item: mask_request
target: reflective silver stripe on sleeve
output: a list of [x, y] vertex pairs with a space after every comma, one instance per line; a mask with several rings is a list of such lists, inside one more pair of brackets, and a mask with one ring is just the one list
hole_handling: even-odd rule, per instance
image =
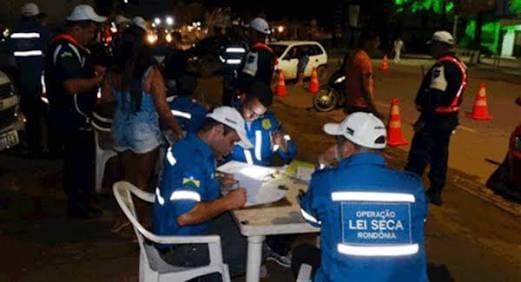
[[225, 52], [230, 53], [245, 53], [246, 50], [244, 48], [236, 47], [228, 47], [230, 48], [226, 48]]
[[333, 201], [357, 201], [380, 202], [404, 202], [415, 203], [415, 197], [413, 194], [401, 193], [372, 192], [333, 192], [331, 195]]
[[157, 187], [155, 191], [156, 197], [158, 201], [158, 202], [161, 206], [164, 205], [165, 201], [163, 197], [160, 195], [160, 191], [158, 187]]
[[250, 151], [245, 149], [244, 151], [245, 159], [248, 164], [253, 164], [253, 159]]
[[36, 32], [32, 32], [30, 33], [12, 33], [10, 36], [10, 38], [15, 39], [25, 39], [40, 38], [40, 34]]
[[177, 162], [175, 157], [173, 155], [172, 151], [172, 147], [169, 147], [167, 153], [167, 160], [171, 166], [174, 166], [176, 163]]
[[191, 114], [189, 113], [176, 110], [171, 110], [171, 113], [175, 116], [182, 117], [186, 119], [191, 119]]
[[260, 130], [256, 130], [255, 133], [255, 156], [257, 160], [261, 161], [262, 159], [261, 151], [262, 147], [262, 133]]
[[235, 65], [237, 65], [241, 63], [242, 62], [241, 59], [227, 59], [226, 62], [226, 64]]
[[13, 52], [13, 55], [16, 57], [23, 57], [38, 56], [42, 56], [43, 54], [44, 53], [40, 50], [30, 50], [28, 51], [17, 51]]
[[386, 246], [363, 246], [344, 244], [337, 244], [337, 251], [343, 254], [357, 256], [364, 256], [368, 257], [375, 256], [401, 256], [412, 255], [418, 253], [419, 249], [419, 244], [409, 244]]
[[199, 193], [193, 191], [179, 190], [180, 191], [175, 191], [171, 194], [170, 199], [170, 201], [181, 200], [192, 200], [198, 202], [202, 201], [201, 200], [201, 197]]

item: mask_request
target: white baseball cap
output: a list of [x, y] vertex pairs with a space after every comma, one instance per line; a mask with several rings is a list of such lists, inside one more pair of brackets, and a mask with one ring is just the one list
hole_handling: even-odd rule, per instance
[[454, 39], [450, 32], [444, 31], [436, 31], [433, 35], [431, 39], [432, 40], [427, 41], [427, 44], [432, 44], [433, 42], [437, 42], [444, 43], [450, 45], [454, 45]]
[[328, 135], [343, 136], [353, 143], [366, 148], [377, 149], [382, 149], [386, 147], [386, 129], [382, 121], [371, 113], [356, 112], [349, 115], [340, 123], [326, 123], [323, 128]]
[[117, 25], [126, 24], [124, 23], [129, 23], [130, 21], [130, 19], [125, 17], [122, 15], [117, 15], [114, 20]]
[[66, 19], [69, 21], [91, 21], [100, 23], [105, 21], [107, 17], [99, 16], [90, 5], [89, 5], [84, 4], [75, 6], [68, 18]]
[[250, 22], [249, 27], [256, 31], [267, 35], [271, 33], [270, 30], [269, 25], [265, 19], [258, 17], [256, 18], [255, 18]]
[[241, 140], [240, 145], [245, 148], [248, 149], [253, 147], [252, 143], [251, 143], [247, 137], [245, 127], [245, 122], [242, 116], [235, 108], [226, 106], [222, 106], [214, 109], [213, 112], [207, 114], [207, 117], [211, 118], [235, 130]]
[[132, 24], [133, 25], [140, 28], [146, 32], [148, 32], [148, 26], [146, 22], [143, 17], [138, 16], [134, 16], [136, 17], [133, 17], [131, 22]]
[[38, 15], [40, 13], [39, 8], [35, 3], [30, 2], [23, 5], [21, 9], [21, 13], [23, 16], [30, 17]]

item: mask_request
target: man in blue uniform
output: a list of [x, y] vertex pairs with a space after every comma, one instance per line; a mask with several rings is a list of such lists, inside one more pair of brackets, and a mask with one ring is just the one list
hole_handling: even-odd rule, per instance
[[[185, 73], [177, 79], [177, 88], [176, 95], [167, 98], [172, 113], [176, 118], [180, 126], [186, 132], [197, 133], [207, 115], [207, 109], [191, 97], [197, 86], [197, 78], [195, 74]], [[171, 133], [167, 133], [167, 138], [171, 144], [175, 141], [175, 137], [171, 137]]]
[[42, 83], [42, 73], [44, 66], [44, 56], [50, 35], [49, 30], [40, 23], [38, 19], [40, 12], [38, 6], [33, 3], [28, 3], [22, 6], [21, 13], [22, 17], [20, 22], [13, 31], [8, 40], [8, 45], [16, 60], [19, 71], [17, 80], [21, 96], [20, 107], [27, 120], [26, 127], [28, 148], [31, 155], [36, 155], [40, 153], [45, 149], [42, 129], [44, 124], [43, 113], [44, 115], [43, 106], [41, 101]]
[[258, 165], [268, 166], [272, 165], [273, 157], [277, 156], [286, 163], [291, 161], [295, 157], [297, 150], [296, 144], [291, 139], [289, 135], [283, 132], [281, 123], [275, 116], [273, 112], [268, 110], [272, 103], [273, 92], [265, 83], [255, 82], [245, 95], [241, 95], [241, 99], [237, 106], [246, 122], [246, 130], [247, 136], [254, 147], [250, 149], [245, 149], [237, 145], [226, 159], [240, 161]]
[[[220, 107], [209, 113], [198, 133], [190, 133], [168, 149], [159, 189], [156, 190], [156, 199], [154, 205], [154, 212], [153, 229], [156, 234], [163, 235], [190, 235], [217, 234], [221, 236], [224, 262], [228, 264], [232, 276], [245, 272], [246, 241], [240, 232], [227, 211], [242, 207], [246, 202], [246, 191], [243, 187], [235, 189], [220, 198], [220, 184], [216, 177], [216, 159], [228, 154], [236, 143], [241, 142], [243, 146], [247, 147], [251, 146], [245, 135], [244, 120], [238, 111], [231, 107]], [[161, 244], [156, 246], [164, 260], [173, 265], [182, 266], [192, 266], [208, 264], [209, 260], [208, 251], [205, 245], [197, 244], [180, 245], [174, 246]]]
[[90, 42], [94, 37], [98, 22], [103, 22], [105, 17], [98, 16], [90, 5], [77, 5], [67, 19], [66, 32], [58, 34], [51, 40], [46, 59], [45, 78], [48, 91], [49, 107], [49, 119], [50, 125], [59, 136], [64, 145], [63, 180], [64, 189], [67, 196], [67, 216], [74, 218], [90, 218], [100, 216], [102, 211], [92, 206], [92, 200], [94, 193], [94, 166], [95, 152], [93, 132], [90, 123], [98, 89], [103, 79], [105, 71], [104, 67], [94, 66], [90, 53], [84, 46]]
[[424, 245], [424, 221], [427, 215], [427, 205], [421, 179], [412, 173], [394, 170], [387, 167], [379, 151], [386, 147], [386, 130], [383, 122], [370, 113], [357, 112], [351, 114], [340, 123], [329, 123], [324, 126], [325, 133], [336, 136], [336, 144], [325, 157], [319, 159], [322, 165], [328, 166], [334, 158], [339, 162], [335, 167], [319, 170], [313, 174], [308, 191], [300, 199], [302, 216], [311, 224], [321, 228], [320, 251], [316, 247], [300, 246], [294, 250], [292, 266], [295, 273], [302, 262], [313, 265], [314, 281], [427, 281], [426, 264]]
[[467, 75], [466, 66], [450, 51], [455, 43], [451, 34], [446, 31], [436, 31], [429, 42], [431, 54], [437, 61], [425, 76], [415, 99], [416, 108], [420, 111], [420, 116], [414, 127], [415, 132], [405, 169], [422, 176], [428, 162], [430, 166], [429, 176], [430, 184], [427, 194], [430, 202], [438, 206], [442, 206], [442, 190], [446, 181], [447, 167], [449, 152], [450, 137], [459, 123], [458, 115], [467, 81]]

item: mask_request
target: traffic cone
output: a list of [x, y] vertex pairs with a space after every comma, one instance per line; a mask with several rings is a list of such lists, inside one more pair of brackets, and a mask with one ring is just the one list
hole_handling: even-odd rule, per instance
[[473, 111], [471, 112], [467, 112], [466, 115], [469, 119], [470, 118], [477, 120], [491, 120], [492, 118], [488, 111], [486, 92], [486, 88], [484, 83], [480, 83], [479, 89], [477, 94], [476, 94], [474, 102]]
[[277, 96], [286, 96], [287, 94], [287, 89], [285, 83], [285, 79], [282, 70], [278, 70], [278, 79], [275, 92]]
[[387, 55], [384, 55], [382, 62], [381, 62], [379, 67], [380, 71], [385, 72], [388, 70], [388, 60]]
[[313, 94], [317, 93], [319, 90], [319, 86], [320, 88], [318, 77], [316, 68], [314, 67], [311, 74], [311, 77], [308, 90]]
[[387, 145], [393, 147], [404, 145], [407, 145], [409, 142], [403, 138], [401, 126], [399, 107], [399, 101], [397, 98], [393, 98], [391, 102], [391, 106], [389, 116], [387, 127]]

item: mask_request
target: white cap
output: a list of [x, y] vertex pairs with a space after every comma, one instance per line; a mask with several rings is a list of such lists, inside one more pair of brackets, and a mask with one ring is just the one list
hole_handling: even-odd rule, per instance
[[114, 20], [117, 25], [126, 24], [124, 23], [129, 23], [130, 21], [130, 19], [125, 17], [122, 15], [117, 15]]
[[454, 45], [454, 39], [450, 32], [444, 31], [436, 31], [433, 35], [431, 39], [431, 40], [428, 41], [427, 44], [432, 44], [433, 42], [437, 42], [444, 43], [450, 45]]
[[253, 147], [252, 143], [251, 143], [247, 137], [245, 127], [245, 122], [242, 116], [235, 108], [226, 106], [222, 106], [214, 109], [213, 112], [207, 114], [207, 117], [211, 118], [235, 130], [241, 140], [240, 145], [245, 148], [248, 149]]
[[107, 17], [99, 16], [90, 5], [82, 4], [83, 5], [79, 5], [75, 6], [73, 10], [67, 19], [69, 21], [91, 21], [100, 23], [105, 21]]
[[30, 2], [23, 5], [21, 9], [21, 14], [24, 16], [29, 17], [38, 15], [40, 13], [39, 8], [35, 3]]
[[256, 18], [255, 18], [250, 22], [249, 27], [256, 31], [261, 33], [264, 34], [270, 34], [270, 30], [269, 25], [265, 19], [258, 17]]
[[148, 32], [148, 26], [146, 22], [143, 17], [138, 16], [134, 16], [136, 17], [133, 17], [131, 22], [132, 24], [133, 25], [140, 28], [146, 32]]
[[372, 114], [370, 113], [356, 112], [349, 115], [340, 123], [328, 123], [323, 126], [324, 130], [327, 134], [336, 136], [341, 135], [353, 143], [366, 148], [377, 149], [382, 149], [386, 147], [386, 129], [382, 121]]

